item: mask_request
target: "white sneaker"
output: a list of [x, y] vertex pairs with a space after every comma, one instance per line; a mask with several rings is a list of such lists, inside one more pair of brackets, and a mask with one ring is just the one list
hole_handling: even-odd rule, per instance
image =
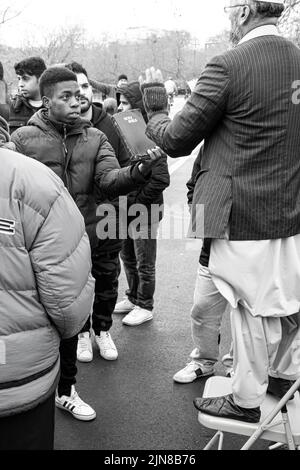
[[116, 304], [115, 308], [114, 313], [128, 313], [132, 310], [133, 310], [135, 306], [127, 297], [123, 300], [121, 301]]
[[226, 377], [233, 377], [234, 373], [233, 366], [233, 357], [231, 353], [227, 353], [229, 354], [226, 354], [222, 357], [221, 362], [225, 369]]
[[89, 332], [79, 333], [78, 337], [77, 356], [77, 360], [81, 362], [91, 362], [93, 358], [93, 352], [91, 339], [90, 334]]
[[122, 320], [123, 324], [130, 326], [136, 326], [153, 319], [153, 315], [151, 311], [142, 308], [138, 306], [135, 306], [133, 310], [125, 316]]
[[214, 373], [214, 369], [213, 367], [207, 368], [201, 367], [199, 364], [192, 360], [192, 361], [187, 364], [184, 368], [179, 371], [173, 376], [173, 380], [176, 382], [181, 383], [190, 383], [194, 381], [199, 378], [215, 374]]
[[95, 339], [97, 344], [99, 348], [100, 355], [105, 359], [110, 361], [115, 360], [118, 358], [118, 352], [109, 332], [107, 331], [102, 331], [99, 335], [95, 335]]
[[74, 385], [72, 385], [71, 392], [71, 396], [62, 395], [60, 398], [56, 393], [55, 403], [58, 408], [63, 409], [71, 413], [76, 419], [84, 421], [88, 421], [92, 420], [96, 417], [96, 413], [94, 409], [82, 400], [80, 398], [75, 389]]

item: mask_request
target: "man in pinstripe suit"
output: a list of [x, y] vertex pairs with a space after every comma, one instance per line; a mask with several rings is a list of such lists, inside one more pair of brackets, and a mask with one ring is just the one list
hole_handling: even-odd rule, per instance
[[195, 236], [212, 239], [209, 268], [214, 285], [231, 306], [231, 319], [234, 353], [234, 370], [232, 394], [214, 399], [195, 398], [195, 407], [208, 414], [255, 422], [260, 420], [260, 406], [264, 399], [268, 386], [277, 383], [287, 386], [298, 377], [300, 372], [294, 352], [299, 340], [300, 276], [300, 107], [293, 98], [295, 84], [300, 78], [300, 50], [289, 41], [279, 36], [276, 25], [284, 9], [283, 1], [231, 0], [226, 9], [231, 23], [231, 36], [236, 47], [211, 60], [200, 77], [190, 99], [171, 122], [167, 115], [165, 94], [161, 83], [154, 83], [157, 77], [155, 70], [149, 69], [146, 74], [146, 83], [141, 86], [149, 119], [147, 134], [169, 155], [174, 158], [187, 155], [204, 139], [202, 167], [195, 186], [193, 201], [194, 209], [200, 205], [204, 208], [204, 225]]

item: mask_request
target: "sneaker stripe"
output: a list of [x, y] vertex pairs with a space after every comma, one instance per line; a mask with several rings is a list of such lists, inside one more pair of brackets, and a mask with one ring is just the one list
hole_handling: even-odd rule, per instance
[[203, 374], [203, 370], [202, 372], [201, 368], [199, 368], [194, 371], [197, 377], [201, 377]]

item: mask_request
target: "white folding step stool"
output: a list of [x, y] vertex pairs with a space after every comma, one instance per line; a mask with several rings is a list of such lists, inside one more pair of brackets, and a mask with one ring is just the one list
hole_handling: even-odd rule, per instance
[[[213, 416], [200, 412], [198, 414], [198, 421], [204, 426], [211, 429], [217, 430], [217, 432], [203, 450], [209, 450], [218, 440], [218, 450], [222, 450], [224, 436], [224, 432], [247, 436], [251, 436], [240, 450], [249, 450], [256, 440], [260, 438], [278, 443], [270, 447], [270, 449], [282, 446], [283, 444], [287, 444], [290, 450], [300, 450], [300, 398], [298, 390], [300, 383], [300, 377], [280, 401], [267, 393], [265, 400], [261, 406], [261, 419], [259, 423], [249, 423], [237, 420]], [[203, 394], [203, 398], [223, 396], [232, 393], [232, 379], [220, 376], [215, 376], [208, 379], [206, 382]], [[295, 391], [295, 399], [289, 400]]]

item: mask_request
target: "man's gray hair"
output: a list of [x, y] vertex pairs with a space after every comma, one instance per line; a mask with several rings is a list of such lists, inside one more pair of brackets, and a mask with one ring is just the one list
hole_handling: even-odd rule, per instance
[[257, 17], [264, 18], [275, 18], [273, 17], [279, 18], [282, 14], [284, 10], [284, 5], [280, 4], [254, 0], [249, 0], [249, 5], [251, 9], [252, 14]]

